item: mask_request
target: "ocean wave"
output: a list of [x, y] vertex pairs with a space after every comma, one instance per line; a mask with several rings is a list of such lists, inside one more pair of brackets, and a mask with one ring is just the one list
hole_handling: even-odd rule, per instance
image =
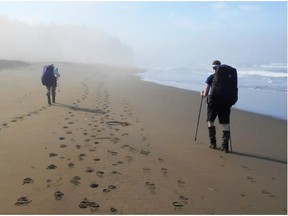
[[240, 70], [238, 72], [238, 77], [251, 76], [269, 77], [274, 78], [287, 78], [288, 76], [287, 72], [273, 72], [269, 71], [253, 70], [248, 70], [244, 71]]
[[[139, 74], [142, 79], [145, 80], [172, 86], [180, 87], [180, 88], [184, 85], [186, 90], [190, 83], [192, 89], [197, 85], [197, 91], [199, 85], [205, 85], [205, 81], [210, 74], [212, 74], [212, 71], [206, 68], [201, 68], [177, 67], [168, 67], [164, 68], [151, 68], [147, 70], [143, 73]], [[238, 84], [240, 88], [246, 88], [265, 91], [286, 92], [287, 90], [287, 79], [288, 75], [286, 70], [279, 70], [270, 71], [259, 67], [252, 67], [248, 68], [247, 67], [243, 68], [238, 68]]]

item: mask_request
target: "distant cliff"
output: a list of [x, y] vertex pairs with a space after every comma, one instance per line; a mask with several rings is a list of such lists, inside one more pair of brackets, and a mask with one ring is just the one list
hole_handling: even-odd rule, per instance
[[26, 62], [14, 60], [4, 60], [0, 59], [0, 70], [12, 68], [18, 67], [22, 67], [29, 66], [30, 64]]

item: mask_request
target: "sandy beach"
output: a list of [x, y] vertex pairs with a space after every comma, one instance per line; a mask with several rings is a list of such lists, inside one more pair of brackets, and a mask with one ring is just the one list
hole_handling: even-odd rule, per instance
[[[206, 103], [202, 108], [197, 141], [194, 140], [200, 101], [199, 93], [154, 84], [142, 81], [135, 75], [140, 69], [96, 65], [65, 63], [54, 63], [61, 75], [55, 104], [48, 106], [46, 96], [46, 90], [40, 81], [44, 63], [21, 64], [16, 62], [6, 62], [4, 67], [0, 67], [0, 113], [0, 138], [1, 142], [0, 161], [1, 176], [0, 181], [0, 214], [287, 214], [287, 121], [233, 109], [231, 115], [231, 131], [233, 152], [228, 154], [207, 148], [209, 144], [206, 120]], [[217, 122], [217, 130], [218, 146], [221, 141], [222, 129]]]

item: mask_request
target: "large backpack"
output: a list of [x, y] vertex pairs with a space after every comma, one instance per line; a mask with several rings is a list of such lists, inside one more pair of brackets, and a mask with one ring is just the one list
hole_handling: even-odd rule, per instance
[[237, 74], [237, 70], [234, 68], [230, 66], [226, 65], [221, 65], [219, 66], [218, 66], [214, 74], [213, 78], [212, 87], [211, 85], [212, 90], [211, 95], [220, 102], [220, 103], [225, 104], [232, 106], [233, 105], [237, 102], [238, 98], [238, 86], [237, 88], [238, 83]]
[[54, 75], [54, 69], [53, 65], [45, 65], [43, 69], [43, 73], [41, 79], [42, 84], [46, 86], [52, 86], [56, 85], [56, 79]]

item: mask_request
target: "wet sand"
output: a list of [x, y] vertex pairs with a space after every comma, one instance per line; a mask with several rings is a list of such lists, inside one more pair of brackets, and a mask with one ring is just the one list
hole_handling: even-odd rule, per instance
[[[208, 148], [208, 133], [206, 123], [206, 104], [202, 109], [197, 142], [194, 138], [200, 101], [200, 97], [198, 93], [158, 85], [142, 81], [135, 75], [140, 69], [66, 63], [55, 63], [61, 74], [55, 105], [48, 106], [45, 87], [40, 82], [43, 64], [33, 63], [27, 66], [22, 65], [0, 69], [1, 112], [0, 127], [1, 150], [0, 155], [1, 183], [0, 214], [287, 214], [287, 126], [286, 121], [232, 109], [231, 122], [233, 152], [228, 154]], [[222, 133], [221, 128], [217, 123], [217, 137], [220, 144]]]

